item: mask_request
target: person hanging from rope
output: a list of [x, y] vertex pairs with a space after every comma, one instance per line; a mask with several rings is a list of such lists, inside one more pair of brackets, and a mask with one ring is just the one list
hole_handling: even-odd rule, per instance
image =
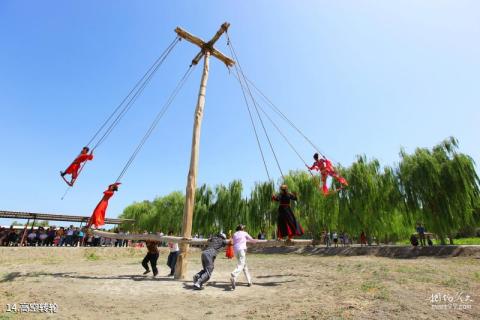
[[272, 195], [272, 201], [276, 201], [279, 202], [278, 214], [277, 223], [277, 238], [280, 240], [287, 236], [289, 241], [295, 236], [300, 236], [304, 234], [303, 228], [301, 226], [297, 221], [291, 208], [291, 200], [296, 201], [297, 197], [295, 193], [290, 193], [286, 184], [281, 185], [281, 192], [277, 195]]
[[108, 205], [108, 202], [110, 198], [114, 195], [114, 192], [118, 191], [118, 187], [121, 183], [117, 182], [116, 183], [109, 185], [108, 189], [103, 192], [104, 194], [103, 198], [100, 201], [97, 205], [90, 219], [89, 224], [94, 226], [98, 228], [99, 226], [103, 226], [104, 224], [105, 216]]
[[[85, 161], [93, 160], [93, 154], [88, 152], [90, 151], [88, 147], [83, 147], [82, 151], [81, 152], [65, 171], [61, 171], [60, 174], [61, 176], [67, 184], [71, 187], [72, 187], [76, 180], [77, 179], [82, 167], [82, 163], [87, 162]], [[69, 181], [64, 177], [68, 174], [71, 175], [71, 180]]]
[[306, 165], [309, 170], [315, 170], [320, 171], [322, 183], [322, 190], [324, 195], [327, 195], [329, 191], [327, 184], [327, 177], [330, 176], [338, 181], [342, 185], [342, 189], [344, 186], [348, 186], [348, 183], [345, 178], [341, 177], [335, 170], [332, 165], [331, 161], [323, 157], [319, 160], [319, 154], [315, 153], [313, 157], [315, 161], [311, 167]]

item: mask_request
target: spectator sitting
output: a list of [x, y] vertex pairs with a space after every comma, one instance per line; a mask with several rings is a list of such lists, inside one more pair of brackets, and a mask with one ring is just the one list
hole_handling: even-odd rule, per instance
[[419, 243], [418, 240], [418, 239], [415, 234], [412, 234], [410, 238], [410, 243], [411, 241], [412, 246], [417, 247]]
[[27, 237], [28, 241], [28, 243], [30, 246], [34, 246], [37, 243], [36, 238], [37, 240], [37, 235], [35, 230], [31, 230]]
[[44, 246], [46, 242], [46, 240], [48, 237], [47, 233], [43, 229], [42, 227], [42, 231], [41, 229], [39, 235], [38, 234], [39, 245]]
[[261, 240], [265, 240], [266, 238], [265, 234], [263, 230], [261, 230], [257, 236], [257, 239]]

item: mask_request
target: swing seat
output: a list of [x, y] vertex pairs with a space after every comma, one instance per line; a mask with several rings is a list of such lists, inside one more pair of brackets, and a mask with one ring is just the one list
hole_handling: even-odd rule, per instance
[[65, 183], [71, 187], [72, 187], [75, 182], [76, 179], [71, 179], [73, 180], [69, 181], [65, 178], [65, 176], [62, 171], [60, 171], [60, 175], [65, 182]]

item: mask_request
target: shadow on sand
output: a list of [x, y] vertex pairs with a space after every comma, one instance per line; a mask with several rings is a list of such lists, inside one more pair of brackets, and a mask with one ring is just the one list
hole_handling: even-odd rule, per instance
[[[207, 282], [207, 284], [203, 287], [210, 287], [214, 288], [221, 289], [224, 291], [232, 291], [230, 282], [214, 281], [210, 281], [212, 282]], [[284, 283], [292, 282], [295, 280], [286, 280], [288, 281], [268, 282], [254, 282], [253, 287], [257, 286], [268, 287], [274, 287], [279, 286]], [[186, 283], [188, 282], [184, 282], [183, 285], [185, 290], [194, 290], [194, 287], [192, 282]], [[237, 282], [235, 287], [248, 287], [247, 283]]]
[[19, 278], [35, 278], [41, 276], [48, 276], [56, 278], [70, 278], [74, 279], [97, 280], [120, 280], [143, 281], [176, 281], [171, 277], [163, 277], [159, 276], [155, 277], [135, 274], [136, 275], [127, 275], [105, 276], [98, 276], [80, 275], [76, 273], [60, 273], [38, 272], [21, 273], [19, 272], [13, 272], [5, 275], [0, 282], [1, 283], [7, 282], [11, 282]]

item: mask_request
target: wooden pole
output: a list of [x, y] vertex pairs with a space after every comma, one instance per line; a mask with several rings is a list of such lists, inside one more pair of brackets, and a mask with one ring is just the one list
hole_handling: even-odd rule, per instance
[[[186, 194], [182, 230], [182, 237], [187, 238], [191, 238], [194, 203], [195, 199], [196, 183], [198, 164], [201, 127], [205, 102], [206, 89], [209, 72], [209, 61], [210, 53], [207, 49], [204, 53], [204, 64], [203, 71], [194, 118], [194, 124], [192, 140], [191, 155], [189, 171], [187, 179]], [[175, 272], [175, 279], [185, 279], [187, 270], [187, 257], [189, 246], [189, 244], [184, 243], [180, 245], [180, 253], [178, 257]]]
[[27, 231], [28, 226], [30, 219], [27, 219], [27, 222], [24, 228], [24, 232], [23, 232], [21, 240], [19, 246], [23, 246], [25, 239]]

